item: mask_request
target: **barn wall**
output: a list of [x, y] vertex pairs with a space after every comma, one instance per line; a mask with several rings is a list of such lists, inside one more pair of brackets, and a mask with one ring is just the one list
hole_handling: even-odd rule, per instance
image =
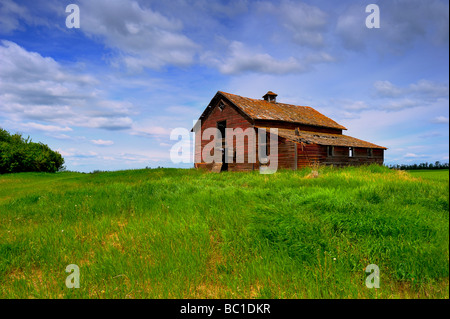
[[316, 144], [297, 144], [297, 154], [298, 152], [297, 168], [299, 169], [313, 165], [322, 163], [326, 158], [326, 147]]
[[297, 168], [301, 169], [301, 168], [310, 166], [316, 164], [321, 164], [339, 166], [371, 164], [373, 163], [378, 164], [383, 164], [384, 158], [384, 150], [380, 149], [373, 149], [373, 157], [368, 157], [367, 148], [354, 148], [354, 157], [349, 157], [349, 152], [348, 147], [334, 147], [334, 156], [328, 156], [327, 151], [327, 146], [314, 144], [298, 144], [297, 149], [298, 155]]
[[[247, 119], [232, 106], [226, 102], [226, 99], [221, 101], [226, 105], [222, 111], [217, 105], [220, 101], [215, 105], [214, 105], [210, 115], [202, 122], [201, 131], [202, 136], [205, 129], [210, 128], [217, 128], [217, 122], [226, 121], [226, 128], [241, 128], [244, 130], [248, 128], [252, 128], [253, 126]], [[228, 163], [228, 170], [232, 171], [235, 170], [252, 170], [258, 167], [256, 164], [248, 163], [248, 155], [247, 138], [243, 137], [246, 145], [244, 152], [244, 163]], [[212, 138], [208, 140], [202, 140], [200, 150], [196, 149], [196, 157], [201, 158], [200, 162], [195, 164], [195, 167], [210, 170], [213, 164], [209, 163], [204, 163], [204, 159], [201, 156], [201, 152], [206, 145], [212, 141]], [[233, 146], [236, 150], [235, 145], [236, 141], [234, 141]]]
[[[284, 138], [280, 137], [278, 137], [278, 157], [277, 155], [278, 164], [277, 169], [296, 169], [295, 163], [296, 161], [295, 157], [296, 153], [296, 146], [297, 144]], [[270, 147], [269, 149], [269, 155], [270, 153]]]
[[[334, 147], [334, 156], [326, 156], [323, 164], [338, 166], [354, 165], [356, 166], [366, 164], [370, 164], [374, 163], [379, 164], [383, 164], [383, 159], [384, 151], [380, 149], [373, 149], [373, 156], [369, 157], [367, 152], [367, 148], [354, 148], [354, 157], [349, 157], [349, 147]], [[323, 146], [326, 155], [326, 146]]]

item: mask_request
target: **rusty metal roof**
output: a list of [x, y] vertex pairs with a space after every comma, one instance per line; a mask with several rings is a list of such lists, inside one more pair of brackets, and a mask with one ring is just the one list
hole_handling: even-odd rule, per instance
[[[388, 149], [385, 147], [381, 146], [368, 142], [350, 136], [339, 134], [321, 133], [317, 132], [305, 131], [298, 131], [298, 135], [296, 135], [295, 130], [285, 129], [278, 129], [278, 135], [287, 139], [298, 143], [315, 144], [330, 146], [358, 147], [363, 148]], [[260, 127], [265, 129], [270, 131], [270, 128], [264, 127]]]
[[263, 100], [249, 98], [229, 93], [218, 91], [217, 93], [222, 95], [225, 97], [252, 119], [265, 120], [272, 120], [289, 122], [324, 127], [346, 130], [346, 128], [312, 108], [308, 106], [300, 106], [276, 102], [271, 102]]

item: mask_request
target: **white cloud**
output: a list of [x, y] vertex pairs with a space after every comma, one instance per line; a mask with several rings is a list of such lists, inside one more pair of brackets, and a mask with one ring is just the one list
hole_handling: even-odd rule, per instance
[[412, 153], [408, 153], [403, 156], [406, 158], [414, 158], [412, 159], [420, 158], [424, 158], [429, 157], [428, 155], [418, 154]]
[[361, 50], [365, 48], [368, 29], [364, 26], [365, 12], [365, 7], [361, 5], [353, 5], [340, 15], [338, 17], [336, 24], [335, 31], [338, 36], [342, 42], [344, 48], [357, 51]]
[[278, 23], [290, 31], [293, 41], [301, 45], [309, 46], [315, 48], [319, 48], [324, 46], [324, 33], [328, 23], [327, 14], [319, 8], [305, 3], [286, 0], [276, 4], [269, 2], [258, 3], [260, 10], [266, 13], [269, 19], [273, 19], [274, 15], [278, 19]]
[[374, 84], [375, 90], [376, 88], [376, 92], [379, 96], [388, 97], [395, 97], [399, 96], [403, 94], [403, 90], [393, 85], [391, 82], [387, 81], [376, 81]]
[[405, 87], [399, 87], [386, 80], [380, 81], [376, 81], [374, 84], [375, 91], [374, 92], [374, 97], [381, 99], [375, 103], [382, 109], [391, 110], [399, 110], [403, 109], [429, 105], [430, 103], [448, 100], [449, 92], [448, 84], [434, 82], [428, 80], [422, 79]]
[[100, 139], [96, 140], [91, 140], [92, 143], [96, 145], [105, 146], [113, 145], [114, 143], [114, 142], [110, 140], [105, 140]]
[[336, 33], [341, 40], [344, 47], [349, 50], [360, 51], [370, 46], [371, 50], [377, 50], [381, 52], [386, 52], [401, 53], [413, 45], [416, 40], [421, 39], [428, 39], [429, 44], [438, 45], [448, 45], [449, 13], [448, 1], [432, 0], [426, 2], [419, 0], [401, 0], [397, 1], [385, 0], [379, 0], [377, 3], [380, 9], [380, 29], [368, 29], [365, 25], [365, 20], [368, 15], [365, 11], [366, 3], [360, 3], [349, 6], [338, 18], [336, 24]]
[[60, 148], [56, 150], [58, 152], [64, 157], [86, 158], [93, 158], [98, 156], [98, 153], [91, 151], [80, 151], [74, 148], [70, 148], [66, 150], [60, 149]]
[[367, 110], [371, 108], [365, 101], [360, 100], [352, 101], [354, 100], [344, 99], [332, 99], [330, 102], [333, 107], [337, 109], [341, 109], [352, 112]]
[[407, 98], [403, 98], [405, 99], [391, 100], [387, 102], [379, 104], [380, 108], [390, 111], [396, 111], [410, 108], [417, 107], [421, 105], [419, 101]]
[[439, 132], [427, 132], [418, 136], [421, 138], [426, 139], [439, 137], [443, 136], [443, 134]]
[[170, 147], [174, 145], [170, 144], [167, 143], [161, 142], [159, 145], [162, 147], [166, 147], [164, 148], [169, 147]]
[[145, 136], [152, 136], [169, 137], [170, 135], [171, 129], [153, 125], [135, 124], [132, 129], [130, 134], [132, 135]]
[[133, 114], [133, 105], [129, 102], [109, 100], [101, 97], [105, 94], [97, 88], [99, 81], [89, 74], [79, 74], [70, 70], [70, 66], [65, 68], [56, 61], [50, 57], [44, 57], [37, 53], [28, 51], [13, 42], [2, 40], [0, 47], [0, 114], [14, 121], [19, 122], [29, 119], [46, 123], [33, 125], [35, 129], [43, 130], [45, 126], [58, 130], [56, 126], [48, 126], [50, 123], [68, 127], [76, 126], [81, 127], [100, 128], [110, 130], [126, 129], [131, 127], [133, 121], [128, 115]]
[[438, 83], [423, 79], [421, 79], [415, 83], [411, 83], [408, 87], [402, 88], [395, 85], [388, 81], [376, 81], [374, 84], [377, 96], [382, 97], [397, 97], [401, 96], [412, 95], [420, 97], [433, 98], [445, 98], [449, 96], [449, 88], [448, 84]]
[[28, 122], [30, 123], [22, 123], [21, 126], [25, 128], [36, 129], [34, 130], [49, 132], [66, 132], [71, 131], [73, 130], [69, 127], [63, 127], [52, 125], [48, 125], [40, 124], [32, 122]]
[[0, 32], [4, 33], [8, 33], [20, 29], [24, 29], [20, 22], [20, 19], [24, 20], [29, 21], [31, 20], [31, 16], [26, 7], [18, 4], [10, 0], [3, 0], [0, 4]]
[[409, 92], [413, 93], [413, 94], [425, 96], [431, 98], [448, 98], [449, 94], [449, 88], [448, 83], [446, 84], [441, 83], [437, 83], [427, 80], [422, 79], [416, 83], [412, 83], [409, 87]]
[[260, 53], [250, 48], [243, 43], [238, 41], [234, 41], [229, 44], [227, 55], [224, 57], [218, 57], [214, 52], [207, 52], [202, 55], [203, 62], [219, 69], [222, 74], [232, 75], [250, 72], [270, 74], [283, 74], [302, 73], [310, 70], [314, 64], [325, 62], [330, 62], [334, 61], [333, 57], [326, 53], [321, 52], [314, 55], [308, 55], [302, 61], [292, 56], [284, 60], [277, 59], [267, 53]]
[[109, 130], [120, 130], [127, 129], [131, 128], [133, 122], [130, 117], [90, 117], [80, 117], [75, 123], [79, 126], [93, 128], [99, 128]]
[[218, 66], [220, 71], [224, 74], [236, 74], [251, 71], [249, 72], [272, 73], [279, 74], [303, 72], [305, 69], [295, 58], [291, 57], [286, 60], [282, 61], [277, 60], [268, 54], [266, 53], [253, 53], [240, 42], [235, 41], [230, 44], [230, 56]]
[[441, 124], [449, 124], [449, 118], [444, 116], [439, 116], [435, 117], [432, 121], [432, 123]]
[[144, 68], [157, 69], [167, 65], [187, 66], [193, 63], [195, 54], [198, 46], [190, 39], [181, 32], [182, 24], [180, 20], [172, 19], [165, 16], [158, 12], [154, 11], [135, 1], [102, 0], [94, 1], [86, 0], [81, 2], [80, 9], [83, 13], [81, 30], [90, 36], [100, 38], [111, 48], [118, 50], [116, 57], [117, 61], [126, 65], [130, 70], [139, 71]]

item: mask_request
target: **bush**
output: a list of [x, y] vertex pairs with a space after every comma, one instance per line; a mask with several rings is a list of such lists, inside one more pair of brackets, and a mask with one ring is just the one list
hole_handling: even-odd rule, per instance
[[19, 134], [10, 135], [7, 131], [0, 128], [0, 174], [22, 172], [55, 172], [63, 168], [64, 160], [62, 156], [57, 152], [53, 151], [46, 145], [42, 143], [37, 143], [31, 142], [30, 138], [25, 139]]

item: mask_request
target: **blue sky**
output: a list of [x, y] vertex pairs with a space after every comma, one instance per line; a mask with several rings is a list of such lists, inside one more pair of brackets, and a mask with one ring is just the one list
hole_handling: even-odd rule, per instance
[[[18, 1], [0, 0], [0, 127], [12, 132], [18, 132], [49, 145], [64, 156], [67, 169], [88, 172], [96, 169], [111, 170], [150, 167], [189, 167], [193, 165], [171, 163], [169, 150], [177, 142], [170, 139], [170, 132], [177, 127], [189, 129], [218, 90], [259, 99], [269, 90], [276, 92], [280, 102], [311, 106], [349, 129], [343, 133], [390, 148], [385, 153], [385, 164], [449, 161], [449, 1], [430, 0], [338, 1], [327, 0], [307, 1], [282, 0], [278, 1], [241, 1], [185, 0], [163, 1], [75, 0]], [[80, 28], [67, 29], [65, 8], [72, 2], [80, 7]], [[367, 28], [365, 7], [373, 2], [380, 8], [380, 28]]]

